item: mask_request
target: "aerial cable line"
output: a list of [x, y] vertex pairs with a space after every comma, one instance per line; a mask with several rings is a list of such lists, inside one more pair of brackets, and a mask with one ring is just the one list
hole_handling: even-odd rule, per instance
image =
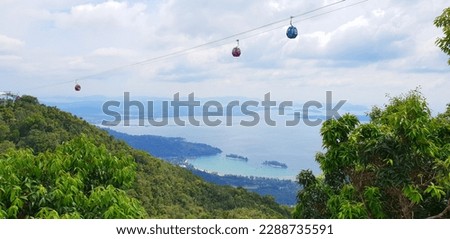
[[[329, 14], [335, 12], [351, 7], [361, 4], [365, 2], [367, 2], [370, 0], [364, 0], [351, 4], [338, 8], [325, 12], [319, 14], [313, 15], [309, 17], [304, 18], [294, 21], [291, 22], [293, 23], [297, 23], [312, 19], [318, 17]], [[247, 39], [266, 33], [274, 30], [286, 27], [286, 26], [282, 25], [284, 26], [279, 26], [271, 28], [261, 32], [243, 37], [240, 38], [240, 40]]]
[[[210, 45], [238, 37], [238, 36], [242, 35], [262, 29], [276, 24], [281, 23], [286, 21], [286, 18], [278, 21], [274, 22], [255, 28], [234, 34], [223, 38], [205, 43], [192, 47], [173, 52], [168, 54], [151, 58], [130, 64], [117, 67], [106, 70], [93, 75], [85, 76], [76, 79], [80, 80], [88, 78], [120, 69], [134, 66], [148, 63], [175, 56], [201, 48]], [[294, 18], [306, 15], [341, 3], [347, 0], [341, 0], [315, 9], [293, 16], [291, 17]]]
[[[243, 35], [263, 28], [264, 27], [260, 27], [254, 29], [239, 33], [233, 35], [222, 39], [213, 41], [203, 44], [196, 46], [192, 48], [181, 50], [176, 52], [178, 56], [189, 54], [191, 51], [207, 45], [212, 45], [204, 49], [204, 50], [208, 49], [222, 46], [231, 44], [228, 42], [218, 44], [214, 44], [221, 42], [225, 40], [231, 39], [237, 36]], [[361, 0], [361, 1], [341, 7], [325, 12], [317, 14], [304, 18], [291, 22], [293, 23], [298, 23], [335, 12], [364, 3], [370, 0]], [[263, 31], [257, 32], [253, 34], [241, 37], [238, 40], [248, 39], [277, 29], [286, 28], [285, 24], [267, 29]], [[139, 64], [147, 64], [151, 59], [151, 62], [157, 62], [173, 56], [165, 57], [169, 55], [165, 55], [163, 56], [154, 58], [132, 64], [123, 67], [138, 65]], [[297, 18], [302, 15], [306, 15], [304, 12], [303, 14], [292, 16], [292, 18]], [[286, 18], [282, 21], [277, 21], [277, 23], [285, 22]], [[264, 26], [266, 27], [272, 25], [276, 24], [268, 24]], [[287, 19], [288, 21], [291, 17]]]
[[[280, 20], [238, 33], [216, 40], [205, 43], [188, 48], [176, 51], [163, 55], [147, 59], [137, 62], [125, 65], [115, 67], [102, 71], [93, 74], [87, 75], [73, 79], [72, 80], [34, 88], [32, 89], [37, 89], [66, 84], [76, 82], [90, 78], [102, 75], [122, 69], [130, 67], [152, 63], [156, 62], [177, 56], [188, 54], [194, 50], [208, 46], [213, 45], [212, 47], [216, 47], [224, 45], [229, 44], [228, 42], [217, 45], [215, 44], [250, 33], [275, 25], [281, 23], [283, 23], [291, 19], [296, 18], [310, 14], [342, 3], [347, 0], [340, 0], [312, 10]], [[369, 1], [370, 0], [364, 0], [329, 11], [322, 13], [318, 14], [292, 22], [295, 23], [303, 21], [334, 12], [350, 7]], [[277, 29], [281, 28], [286, 26], [282, 25], [284, 26], [279, 26], [260, 32], [243, 37], [240, 39], [246, 39]], [[209, 49], [209, 47], [205, 49]]]
[[[192, 51], [206, 46], [211, 45], [227, 40], [249, 33], [271, 26], [277, 24], [287, 21], [283, 19], [248, 30], [231, 35], [223, 38], [205, 43], [192, 47], [184, 49], [163, 55], [147, 59], [137, 62], [125, 65], [115, 67], [102, 71], [93, 74], [87, 75], [73, 79], [69, 81], [62, 82], [44, 86], [33, 88], [36, 89], [45, 88], [47, 87], [61, 85], [69, 83], [76, 82], [102, 75], [122, 69], [131, 67], [155, 62], [169, 58], [177, 56], [186, 54]], [[347, 0], [340, 0], [312, 10], [296, 15], [290, 17], [286, 19], [294, 18], [310, 14], [335, 5], [345, 2]]]

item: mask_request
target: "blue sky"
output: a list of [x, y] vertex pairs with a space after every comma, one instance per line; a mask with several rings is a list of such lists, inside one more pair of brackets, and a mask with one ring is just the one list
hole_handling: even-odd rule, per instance
[[[435, 39], [443, 34], [432, 22], [450, 4], [445, 0], [416, 1], [412, 0], [372, 0], [321, 16], [316, 15], [361, 1], [348, 0], [323, 10], [293, 19], [300, 35], [293, 41], [284, 37], [289, 21], [233, 38], [174, 57], [98, 74], [116, 67], [127, 65], [203, 44], [312, 10], [339, 1], [295, 0], [207, 1], [194, 0], [140, 1], [44, 0], [38, 1], [0, 0], [0, 91], [10, 91], [41, 97], [90, 97], [95, 96], [118, 97], [127, 91], [136, 96], [157, 97], [171, 97], [177, 92], [186, 96], [193, 91], [197, 97], [211, 98], [233, 96], [261, 99], [269, 91], [274, 99], [302, 102], [309, 100], [324, 100], [326, 91], [331, 90], [336, 100], [344, 99], [353, 104], [380, 105], [386, 102], [386, 94], [393, 96], [407, 92], [419, 86], [435, 112], [442, 111], [450, 100], [450, 68], [447, 64], [448, 57], [435, 46]], [[241, 58], [232, 58], [231, 51], [240, 37]], [[76, 79], [81, 77], [82, 91], [76, 93], [73, 89]]]

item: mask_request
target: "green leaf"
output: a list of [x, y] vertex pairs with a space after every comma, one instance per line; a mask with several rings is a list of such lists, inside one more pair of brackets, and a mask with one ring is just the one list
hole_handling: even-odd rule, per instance
[[443, 187], [441, 186], [434, 185], [434, 183], [431, 183], [431, 185], [427, 187], [427, 189], [423, 192], [428, 193], [433, 197], [439, 199], [437, 200], [441, 200], [443, 196], [447, 195], [446, 194]]
[[423, 199], [422, 195], [420, 193], [417, 188], [416, 189], [413, 185], [409, 185], [403, 188], [403, 192], [404, 196], [405, 196], [412, 202], [416, 204], [417, 204], [424, 200]]

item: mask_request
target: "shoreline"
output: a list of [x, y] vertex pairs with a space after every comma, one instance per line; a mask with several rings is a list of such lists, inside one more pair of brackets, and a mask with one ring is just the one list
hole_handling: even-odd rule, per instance
[[197, 170], [221, 176], [231, 175], [235, 176], [250, 177], [273, 178], [278, 179], [295, 180], [296, 176], [299, 173], [287, 168], [273, 167], [266, 165], [261, 164], [259, 167], [259, 165], [249, 164], [248, 162], [240, 160], [230, 160], [222, 153], [211, 156], [204, 156], [185, 160], [186, 166], [190, 166]]

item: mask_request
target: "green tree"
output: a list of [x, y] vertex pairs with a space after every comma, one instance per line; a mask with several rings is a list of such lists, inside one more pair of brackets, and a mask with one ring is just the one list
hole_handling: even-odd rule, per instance
[[450, 140], [450, 105], [445, 113], [433, 118], [426, 102], [418, 90], [402, 96], [391, 98], [390, 103], [383, 108], [374, 107], [369, 114], [372, 120], [368, 123], [360, 123], [355, 116], [347, 114], [338, 119], [332, 119], [324, 122], [321, 131], [326, 152], [317, 154], [316, 159], [319, 163], [324, 175], [324, 179], [316, 179], [304, 170], [298, 175], [299, 183], [305, 187], [299, 194], [299, 201], [293, 215], [298, 218], [322, 217], [341, 218], [421, 218], [450, 217]]
[[325, 183], [323, 178], [316, 178], [313, 174], [311, 170], [302, 170], [297, 177], [297, 182], [304, 188], [298, 192], [297, 198], [299, 202], [303, 202], [297, 204], [293, 213], [293, 218], [308, 218], [312, 219], [323, 218], [327, 218], [330, 216], [327, 210], [326, 205], [329, 198], [331, 188]]
[[[434, 20], [434, 23], [436, 27], [441, 28], [443, 29], [444, 37], [436, 39], [436, 45], [441, 48], [441, 50], [445, 53], [450, 56], [450, 7], [448, 8], [444, 9], [443, 13]], [[449, 58], [448, 63], [450, 66], [450, 60]]]
[[[242, 189], [208, 183], [184, 168], [172, 165], [145, 152], [136, 150], [116, 139], [105, 131], [55, 107], [49, 107], [39, 103], [34, 96], [22, 96], [19, 100], [0, 105], [0, 218], [118, 218], [139, 218], [145, 216], [157, 218], [286, 218], [290, 216], [290, 208], [279, 206], [272, 198], [260, 196]], [[146, 212], [140, 211], [139, 203], [132, 198], [137, 198]], [[79, 139], [79, 134], [87, 136]]]
[[135, 174], [135, 164], [132, 158], [124, 156], [119, 158], [110, 154], [104, 146], [96, 147], [92, 141], [84, 135], [58, 147], [55, 152], [48, 152], [35, 155], [29, 150], [24, 149], [18, 150], [11, 150], [0, 156], [0, 218], [143, 218], [147, 216], [145, 210], [136, 199], [132, 198], [124, 191], [132, 186]]

